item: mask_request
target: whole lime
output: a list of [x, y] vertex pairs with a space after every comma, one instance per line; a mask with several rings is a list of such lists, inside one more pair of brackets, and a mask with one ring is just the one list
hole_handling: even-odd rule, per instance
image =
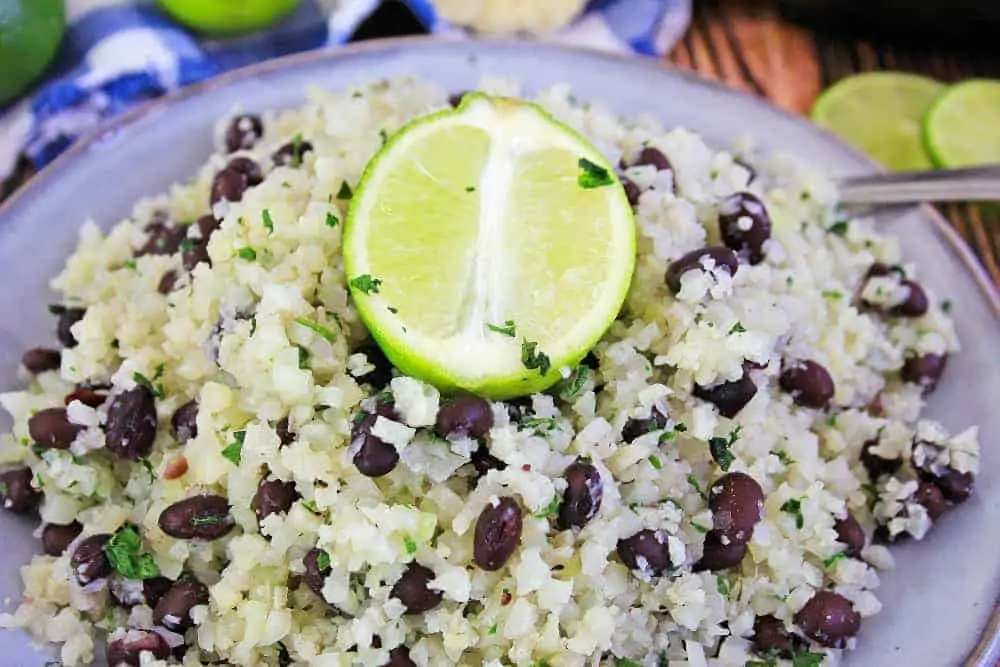
[[0, 0], [0, 104], [7, 103], [26, 90], [42, 73], [53, 59], [65, 29], [65, 12], [63, 0]]
[[221, 35], [233, 35], [253, 31], [275, 23], [292, 12], [299, 4], [301, 0], [159, 0], [161, 6], [178, 21], [191, 29], [205, 33]]

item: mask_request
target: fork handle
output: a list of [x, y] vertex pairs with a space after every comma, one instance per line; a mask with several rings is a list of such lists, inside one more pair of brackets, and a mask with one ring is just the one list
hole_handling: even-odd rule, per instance
[[1000, 165], [984, 166], [949, 170], [893, 173], [844, 179], [839, 183], [841, 199], [844, 204], [897, 204], [935, 202], [949, 202], [1000, 201]]

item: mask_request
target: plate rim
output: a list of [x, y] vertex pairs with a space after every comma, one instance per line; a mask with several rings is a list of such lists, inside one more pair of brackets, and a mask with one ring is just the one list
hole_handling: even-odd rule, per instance
[[[657, 76], [672, 76], [692, 85], [711, 89], [717, 93], [739, 98], [745, 102], [762, 108], [838, 147], [877, 173], [887, 171], [866, 155], [827, 130], [798, 115], [771, 103], [764, 97], [730, 87], [721, 82], [678, 67], [664, 59], [603, 51], [569, 44], [505, 38], [480, 38], [469, 40], [444, 40], [429, 35], [377, 38], [376, 39], [291, 54], [231, 70], [140, 104], [119, 116], [103, 121], [29, 179], [0, 204], [0, 223], [18, 207], [42, 193], [48, 182], [56, 179], [65, 168], [83, 157], [106, 137], [137, 123], [149, 115], [165, 111], [188, 100], [260, 75], [348, 58], [361, 54], [405, 48], [446, 48], [450, 45], [474, 49], [481, 45], [494, 48], [516, 48], [528, 46], [534, 49], [605, 60], [636, 70], [645, 70]], [[967, 243], [937, 209], [927, 204], [916, 207], [922, 215], [931, 220], [937, 233], [943, 238], [951, 252], [955, 253], [989, 304], [994, 317], [1000, 320], [1000, 289]], [[969, 651], [961, 667], [987, 667], [1000, 658], [1000, 591], [995, 596], [994, 609], [980, 633], [977, 643]]]

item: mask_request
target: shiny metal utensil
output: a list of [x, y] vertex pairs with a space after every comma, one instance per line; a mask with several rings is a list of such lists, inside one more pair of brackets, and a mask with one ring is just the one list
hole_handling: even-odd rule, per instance
[[843, 179], [839, 183], [841, 199], [845, 205], [875, 205], [935, 202], [951, 202], [1000, 201], [1000, 165], [987, 166], [948, 170], [881, 174]]

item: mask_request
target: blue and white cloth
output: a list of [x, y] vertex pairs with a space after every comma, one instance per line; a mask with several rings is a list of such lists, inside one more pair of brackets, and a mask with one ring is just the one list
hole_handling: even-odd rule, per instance
[[[137, 103], [234, 68], [299, 51], [333, 47], [353, 40], [359, 28], [379, 9], [380, 0], [304, 0], [295, 14], [275, 27], [243, 38], [226, 40], [200, 40], [156, 8], [154, 0], [67, 0], [69, 29], [48, 78], [23, 100], [0, 110], [0, 182], [9, 175], [22, 154], [40, 169], [101, 121], [118, 114]], [[692, 0], [592, 0], [582, 16], [554, 38], [595, 48], [655, 55], [668, 51], [688, 26]], [[462, 33], [436, 15], [432, 0], [403, 0], [426, 33], [454, 35]]]

